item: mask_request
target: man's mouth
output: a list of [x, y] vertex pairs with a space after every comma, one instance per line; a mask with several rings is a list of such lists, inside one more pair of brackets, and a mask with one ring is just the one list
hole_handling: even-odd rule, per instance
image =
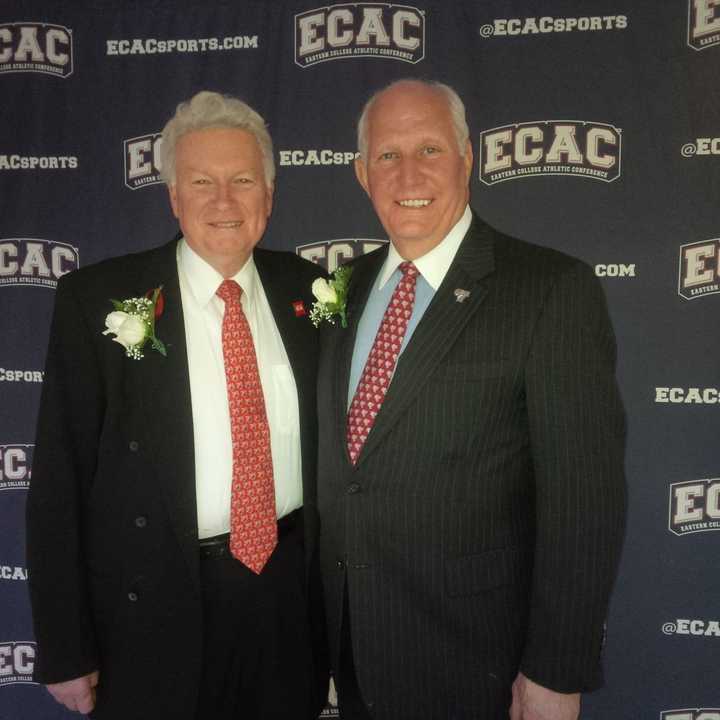
[[422, 208], [427, 206], [432, 203], [432, 199], [405, 199], [397, 201], [400, 206], [408, 208]]
[[235, 229], [240, 227], [243, 223], [243, 221], [220, 221], [218, 222], [211, 222], [209, 223], [212, 227], [220, 229]]

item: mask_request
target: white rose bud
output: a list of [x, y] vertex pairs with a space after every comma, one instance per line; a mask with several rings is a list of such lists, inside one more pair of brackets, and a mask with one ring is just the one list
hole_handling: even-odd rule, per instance
[[114, 332], [116, 333], [116, 337], [112, 339], [127, 348], [141, 343], [145, 338], [147, 334], [147, 328], [144, 322], [136, 316], [129, 315]]
[[108, 329], [103, 332], [104, 336], [110, 333], [116, 333], [119, 328], [125, 321], [129, 317], [128, 313], [121, 311], [115, 311], [108, 314], [105, 320], [105, 324]]
[[323, 278], [317, 278], [312, 285], [312, 293], [321, 303], [328, 304], [336, 303], [338, 298], [335, 289]]

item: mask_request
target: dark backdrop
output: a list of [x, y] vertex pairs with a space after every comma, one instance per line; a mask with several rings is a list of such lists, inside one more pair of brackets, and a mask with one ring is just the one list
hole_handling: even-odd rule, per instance
[[366, 250], [385, 236], [352, 173], [355, 120], [368, 93], [394, 79], [413, 75], [453, 84], [466, 102], [475, 154], [471, 203], [493, 226], [521, 238], [563, 250], [589, 261], [605, 286], [619, 344], [619, 375], [629, 419], [629, 520], [623, 560], [609, 618], [605, 689], [585, 699], [583, 719], [719, 720], [720, 710], [704, 715], [696, 709], [720, 707], [716, 664], [720, 647], [720, 505], [719, 406], [720, 219], [717, 212], [720, 171], [720, 3], [716, 0], [409, 0], [413, 5], [370, 3], [322, 6], [312, 0], [239, 1], [143, 0], [65, 2], [4, 0], [0, 16], [0, 717], [15, 720], [68, 717], [33, 680], [34, 645], [27, 599], [23, 515], [54, 285], [61, 274], [106, 257], [159, 245], [177, 232], [163, 186], [157, 181], [156, 136], [178, 102], [205, 88], [239, 95], [260, 111], [271, 127], [278, 167], [275, 208], [264, 246], [291, 249], [334, 268], [338, 261]]

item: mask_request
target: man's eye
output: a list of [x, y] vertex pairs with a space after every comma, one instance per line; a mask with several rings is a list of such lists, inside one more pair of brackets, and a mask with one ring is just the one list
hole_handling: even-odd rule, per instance
[[239, 178], [235, 178], [234, 182], [237, 184], [249, 184], [253, 182], [251, 178], [243, 177], [237, 177]]
[[379, 159], [382, 160], [389, 160], [394, 159], [398, 156], [396, 152], [392, 151], [388, 151], [381, 154]]
[[422, 150], [423, 154], [429, 155], [436, 154], [440, 151], [439, 148], [432, 146], [427, 146]]
[[208, 180], [204, 178], [198, 178], [194, 180], [193, 179], [192, 184], [197, 185], [205, 185], [209, 184], [209, 180]]

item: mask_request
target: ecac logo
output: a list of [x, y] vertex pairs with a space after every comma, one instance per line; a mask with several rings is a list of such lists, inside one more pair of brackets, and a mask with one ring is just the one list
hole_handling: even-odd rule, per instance
[[678, 294], [686, 300], [690, 300], [720, 292], [720, 263], [718, 259], [720, 255], [720, 238], [719, 238], [682, 245], [680, 249], [679, 266]]
[[352, 57], [378, 57], [416, 64], [424, 58], [425, 36], [425, 18], [423, 12], [413, 6], [369, 3], [353, 3], [321, 7], [295, 15], [295, 61], [302, 69], [321, 62]]
[[124, 152], [124, 183], [129, 189], [134, 190], [148, 185], [162, 183], [160, 151], [162, 140], [161, 133], [152, 133], [145, 135], [125, 140], [123, 144]]
[[720, 44], [720, 0], [688, 0], [689, 7], [688, 14], [688, 44], [694, 49], [699, 51]]
[[611, 183], [621, 175], [621, 130], [612, 125], [596, 122], [568, 120], [546, 120], [517, 123], [482, 131], [480, 135], [480, 180], [487, 185], [509, 180], [545, 175], [563, 175], [588, 178]]
[[35, 22], [15, 22], [0, 25], [0, 73], [23, 72], [37, 72], [64, 78], [69, 76], [73, 71], [72, 30], [61, 25]]
[[720, 478], [711, 478], [670, 484], [669, 511], [669, 531], [679, 536], [697, 532], [720, 530]]
[[67, 273], [79, 267], [79, 253], [77, 248], [65, 243], [33, 238], [0, 238], [0, 287], [26, 285], [56, 288], [58, 279]]
[[20, 641], [16, 642], [0, 642], [0, 686], [18, 683], [34, 683], [33, 675], [36, 652], [36, 643], [31, 641]]
[[663, 711], [660, 715], [660, 720], [720, 720], [720, 708], [696, 708], [694, 709], [679, 709]]
[[0, 490], [27, 489], [31, 478], [31, 470], [34, 445], [25, 445], [9, 444], [0, 446]]
[[298, 256], [318, 264], [331, 273], [335, 271], [337, 267], [356, 257], [366, 254], [384, 245], [388, 241], [372, 239], [354, 239], [346, 238], [317, 243], [311, 243], [299, 246], [295, 249]]

